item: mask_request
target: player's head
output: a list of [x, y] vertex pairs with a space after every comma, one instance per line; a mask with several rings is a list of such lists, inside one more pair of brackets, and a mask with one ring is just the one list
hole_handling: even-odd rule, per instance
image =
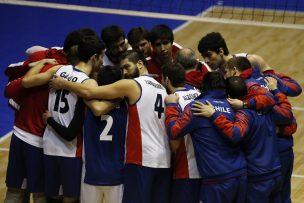
[[244, 71], [252, 67], [250, 61], [245, 57], [234, 57], [230, 59], [224, 64], [224, 71], [223, 69], [224, 75], [224, 77], [227, 78], [234, 76], [238, 76]]
[[233, 76], [226, 79], [226, 90], [228, 95], [232, 98], [239, 98], [243, 96], [247, 95], [247, 89], [245, 81], [240, 77], [238, 76]]
[[119, 63], [119, 62], [121, 59], [121, 55], [126, 51], [128, 47], [128, 43], [127, 43], [125, 38], [125, 34], [122, 28], [118, 26], [114, 25], [110, 26], [109, 26], [102, 29], [101, 34], [101, 38], [104, 43], [105, 43], [107, 50], [107, 54], [114, 63]]
[[183, 66], [177, 62], [168, 62], [162, 66], [162, 82], [166, 88], [170, 90], [171, 89], [167, 87], [171, 84], [174, 88], [179, 87], [184, 87], [185, 74], [185, 70]]
[[147, 57], [151, 55], [152, 49], [151, 43], [150, 40], [149, 31], [143, 27], [133, 27], [129, 32], [127, 37], [128, 39], [129, 44], [132, 46], [132, 49], [139, 52], [143, 52], [143, 54]]
[[120, 62], [120, 66], [123, 71], [124, 77], [125, 78], [129, 79], [138, 77], [144, 72], [147, 70], [147, 62], [145, 57], [143, 54], [143, 53], [135, 51], [136, 50], [129, 50], [122, 54], [122, 59]]
[[104, 48], [105, 48], [98, 36], [85, 36], [83, 38], [78, 46], [78, 52], [79, 60], [82, 62], [91, 64], [92, 68], [100, 67], [102, 64], [102, 60]]
[[121, 70], [119, 66], [102, 66], [98, 72], [97, 79], [98, 85], [106, 85], [111, 84], [121, 79], [122, 79], [123, 75]]
[[198, 50], [201, 54], [204, 59], [211, 69], [215, 70], [219, 68], [223, 65], [225, 61], [224, 56], [227, 56], [229, 53], [225, 40], [221, 35], [220, 33], [216, 32], [211, 32], [200, 39], [198, 46]]
[[214, 72], [209, 72], [205, 75], [203, 81], [202, 79], [201, 88], [202, 92], [208, 91], [210, 90], [221, 89], [225, 89], [225, 80], [222, 75], [222, 74], [216, 71], [212, 71]]
[[172, 46], [174, 39], [173, 31], [167, 25], [161, 24], [153, 27], [150, 32], [150, 40], [153, 47], [153, 51], [154, 51], [156, 56], [159, 60], [160, 62], [164, 63], [170, 61], [172, 58]]
[[183, 66], [185, 70], [188, 70], [195, 69], [198, 62], [196, 56], [195, 52], [192, 49], [188, 48], [184, 48], [178, 51], [176, 56], [175, 61], [179, 63]]
[[66, 54], [67, 54], [68, 60], [70, 64], [75, 65], [79, 62], [78, 47], [78, 46], [82, 41], [83, 38], [87, 36], [94, 36], [98, 37], [96, 33], [92, 29], [88, 28], [83, 28], [78, 30], [70, 32], [66, 37], [64, 43], [64, 47], [63, 49]]

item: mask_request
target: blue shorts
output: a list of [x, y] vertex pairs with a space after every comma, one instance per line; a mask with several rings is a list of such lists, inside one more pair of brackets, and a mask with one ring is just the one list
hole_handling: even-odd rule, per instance
[[26, 184], [25, 188], [32, 193], [37, 193], [44, 192], [44, 176], [43, 153], [43, 149], [31, 145], [23, 141], [13, 134], [11, 140], [10, 147], [8, 164], [6, 178], [6, 184], [8, 188], [23, 188], [23, 183], [26, 178]]
[[198, 203], [199, 201], [200, 192], [201, 186], [201, 179], [174, 179], [173, 182], [172, 194], [171, 201], [173, 203], [186, 203], [184, 202], [191, 203]]
[[46, 193], [48, 197], [53, 197], [61, 195], [60, 192], [60, 188], [62, 185], [62, 192], [64, 197], [73, 197], [78, 198], [80, 194], [81, 171], [82, 169], [82, 160], [78, 158], [70, 157], [64, 157], [56, 156], [44, 155], [45, 169], [45, 176], [46, 174], [45, 183], [46, 183], [45, 188]]
[[139, 165], [130, 164], [126, 164], [124, 174], [124, 186], [123, 203], [155, 203], [153, 202], [162, 203], [166, 203], [170, 202], [170, 196], [171, 174], [171, 168], [154, 168], [146, 167]]
[[238, 177], [232, 178], [216, 183], [203, 183], [201, 187], [200, 200], [204, 203], [213, 203], [217, 202], [234, 203], [241, 203], [246, 202], [245, 199], [246, 201], [247, 176], [243, 175]]
[[280, 174], [279, 176], [266, 180], [255, 182], [248, 182], [247, 185], [247, 193], [246, 202], [249, 203], [257, 203], [255, 202], [262, 203], [266, 203], [270, 202], [275, 203], [281, 203], [281, 188], [282, 178]]

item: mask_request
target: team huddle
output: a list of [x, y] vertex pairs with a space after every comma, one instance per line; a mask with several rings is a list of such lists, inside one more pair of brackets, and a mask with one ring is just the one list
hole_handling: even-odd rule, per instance
[[149, 31], [143, 27], [133, 27], [126, 36], [121, 27], [115, 25], [102, 28], [100, 36], [88, 27], [68, 33], [62, 47], [47, 48], [35, 45], [26, 50], [28, 59], [23, 62], [11, 64], [5, 71], [9, 81], [5, 89], [5, 95], [9, 100], [9, 104], [15, 111], [15, 119], [10, 149], [6, 180], [7, 190], [5, 203], [27, 202], [26, 194], [32, 193], [34, 203], [50, 202], [115, 203], [223, 203], [290, 202], [291, 178], [294, 160], [292, 135], [296, 132], [297, 125], [288, 96], [296, 97], [303, 91], [297, 82], [283, 73], [278, 73], [259, 55], [242, 53], [230, 54], [222, 34], [215, 32], [207, 33], [198, 43], [198, 50], [204, 61], [199, 60], [194, 51], [189, 48], [183, 48], [174, 41], [174, 34], [167, 25], [161, 24], [155, 26]]

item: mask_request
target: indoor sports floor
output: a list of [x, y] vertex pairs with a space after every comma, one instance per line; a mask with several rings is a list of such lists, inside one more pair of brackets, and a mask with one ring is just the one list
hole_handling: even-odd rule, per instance
[[[265, 58], [270, 65], [275, 68], [277, 72], [282, 72], [292, 77], [298, 81], [303, 89], [304, 87], [303, 77], [304, 75], [304, 56], [303, 52], [304, 42], [304, 23], [297, 28], [277, 28], [269, 26], [236, 25], [230, 24], [199, 22], [189, 22], [178, 20], [170, 20], [142, 17], [136, 17], [120, 15], [89, 12], [33, 7], [2, 4], [0, 0], [0, 39], [1, 43], [0, 54], [0, 65], [2, 69], [0, 76], [0, 85], [2, 92], [8, 79], [4, 75], [4, 69], [11, 63], [21, 61], [26, 59], [24, 52], [27, 48], [33, 45], [41, 45], [47, 47], [62, 45], [65, 36], [69, 31], [85, 27], [90, 27], [99, 33], [102, 27], [112, 24], [117, 24], [124, 28], [126, 34], [132, 27], [139, 26], [143, 26], [149, 29], [157, 24], [164, 23], [168, 25], [174, 30], [175, 36], [175, 41], [185, 47], [189, 47], [197, 51], [198, 40], [207, 33], [214, 31], [222, 33], [226, 41], [231, 53], [245, 52], [258, 54]], [[294, 203], [300, 203], [304, 201], [304, 147], [303, 129], [304, 115], [304, 92], [300, 96], [293, 98], [289, 98], [294, 108], [294, 113], [297, 119], [298, 125], [298, 129], [294, 136], [294, 149], [295, 155], [294, 170], [292, 180], [292, 199]], [[8, 150], [10, 137], [5, 135], [10, 134], [13, 124], [14, 112], [7, 107], [7, 101], [2, 95], [0, 98], [0, 138], [0, 171], [0, 202], [3, 202], [5, 191], [5, 178]]]

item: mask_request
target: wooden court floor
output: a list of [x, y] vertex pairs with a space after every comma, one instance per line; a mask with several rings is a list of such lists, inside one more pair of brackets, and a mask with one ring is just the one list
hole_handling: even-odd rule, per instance
[[[266, 27], [239, 25], [231, 25], [211, 23], [202, 23], [194, 22], [186, 25], [175, 33], [175, 41], [185, 47], [191, 48], [197, 51], [197, 44], [201, 37], [210, 32], [220, 32], [225, 38], [231, 53], [236, 53], [243, 52], [259, 54], [278, 72], [282, 72], [296, 79], [304, 89], [303, 81], [304, 73], [304, 56], [303, 52], [304, 46], [304, 31], [297, 29], [289, 29]], [[303, 135], [304, 131], [303, 127], [304, 117], [304, 103], [304, 92], [300, 96], [293, 98], [288, 98], [296, 109], [294, 111], [298, 124], [298, 129], [294, 136], [294, 151], [295, 155], [294, 170], [292, 181], [292, 199], [294, 203], [302, 203], [304, 200], [304, 158], [304, 139]], [[8, 148], [10, 139], [9, 138], [0, 144], [0, 202], [3, 202], [5, 191], [5, 179], [8, 151], [4, 150]]]

